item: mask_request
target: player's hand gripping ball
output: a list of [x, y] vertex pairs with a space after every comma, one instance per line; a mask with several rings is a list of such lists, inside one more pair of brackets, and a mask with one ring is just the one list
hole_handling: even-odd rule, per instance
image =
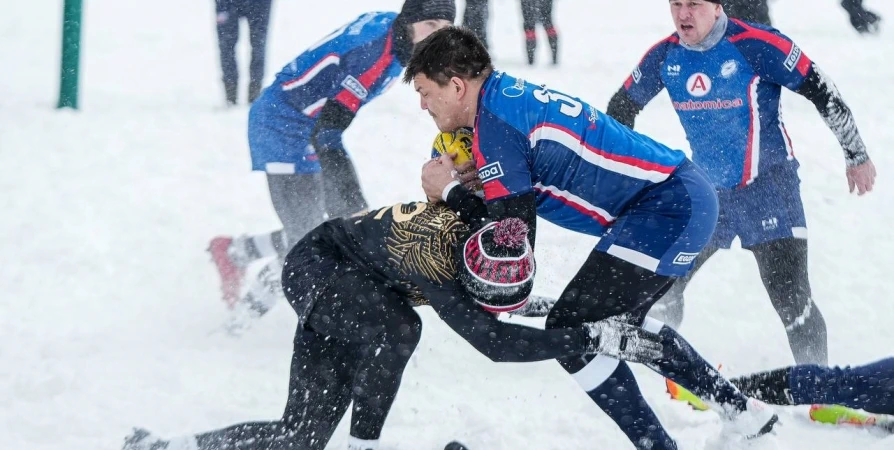
[[436, 158], [443, 154], [457, 155], [453, 163], [458, 166], [466, 162], [474, 160], [472, 150], [473, 133], [471, 129], [463, 127], [453, 132], [441, 132], [435, 139], [433, 143], [431, 157]]

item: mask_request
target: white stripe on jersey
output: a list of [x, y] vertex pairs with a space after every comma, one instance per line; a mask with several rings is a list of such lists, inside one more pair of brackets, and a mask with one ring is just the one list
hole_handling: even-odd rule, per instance
[[340, 57], [336, 54], [328, 54], [297, 79], [290, 80], [282, 84], [282, 91], [288, 91], [304, 85], [311, 81], [314, 77], [327, 67], [331, 65], [336, 65], [340, 63]]
[[749, 109], [752, 133], [751, 140], [750, 153], [750, 159], [744, 162], [750, 166], [750, 178], [744, 181], [746, 185], [751, 184], [758, 175], [760, 152], [760, 144], [761, 129], [758, 92], [757, 88], [760, 83], [760, 77], [755, 76], [749, 86], [750, 98]]
[[606, 222], [613, 222], [616, 218], [603, 209], [591, 204], [587, 201], [567, 191], [558, 188], [554, 186], [544, 185], [538, 182], [534, 186], [535, 190], [543, 192], [548, 192], [554, 196], [562, 199], [566, 204], [573, 203], [585, 210], [594, 216], [598, 216]]
[[782, 117], [782, 112], [780, 107], [777, 118], [780, 131], [784, 144], [787, 154], [787, 160], [794, 160], [794, 154], [790, 139], [784, 125]]
[[313, 103], [308, 106], [302, 110], [303, 114], [309, 117], [313, 116], [318, 110], [324, 106], [328, 99], [324, 97]]
[[589, 149], [581, 142], [579, 137], [569, 133], [567, 131], [544, 124], [536, 128], [529, 136], [530, 144], [532, 149], [540, 140], [548, 140], [561, 144], [591, 164], [610, 171], [627, 176], [656, 183], [666, 180], [670, 174], [655, 171], [607, 158]]

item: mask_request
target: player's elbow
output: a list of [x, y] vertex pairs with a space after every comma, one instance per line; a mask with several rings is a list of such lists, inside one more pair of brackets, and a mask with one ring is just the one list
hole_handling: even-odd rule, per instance
[[629, 128], [633, 129], [636, 115], [640, 112], [641, 108], [640, 109], [622, 86], [610, 100], [606, 110], [606, 114]]

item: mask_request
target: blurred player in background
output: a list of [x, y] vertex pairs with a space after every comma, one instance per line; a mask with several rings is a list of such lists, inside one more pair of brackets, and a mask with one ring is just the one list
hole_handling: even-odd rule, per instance
[[552, 56], [552, 65], [558, 64], [558, 33], [553, 22], [552, 16], [553, 6], [553, 0], [521, 0], [521, 5], [525, 38], [527, 60], [529, 65], [533, 65], [537, 44], [536, 26], [540, 24], [546, 33]]
[[[431, 201], [443, 200], [469, 224], [518, 216], [530, 227], [532, 243], [538, 216], [571, 230], [601, 238], [547, 316], [546, 328], [576, 327], [585, 322], [611, 320], [639, 326], [662, 337], [664, 356], [645, 365], [710, 399], [725, 422], [725, 432], [749, 438], [768, 432], [778, 418], [768, 406], [742, 395], [673, 330], [645, 315], [679, 276], [683, 276], [708, 240], [716, 223], [717, 201], [713, 188], [702, 171], [686, 159], [685, 155], [631, 130], [578, 99], [494, 70], [487, 50], [473, 33], [463, 28], [450, 27], [436, 32], [417, 45], [403, 79], [414, 84], [421, 104], [442, 132], [465, 127], [474, 128], [473, 154], [485, 195], [484, 201], [457, 181], [452, 158], [445, 155], [423, 169], [423, 188]], [[604, 409], [638, 449], [674, 449], [678, 448], [644, 399], [627, 363], [603, 355], [557, 359], [594, 402]]]
[[607, 106], [607, 114], [633, 129], [635, 116], [666, 87], [690, 144], [693, 161], [707, 172], [718, 193], [721, 213], [712, 239], [698, 257], [691, 272], [676, 282], [652, 313], [673, 327], [679, 327], [683, 314], [683, 291], [695, 272], [720, 248], [728, 249], [737, 235], [743, 247], [754, 254], [765, 289], [783, 324], [796, 362], [827, 364], [827, 337], [825, 320], [812, 299], [808, 277], [807, 230], [799, 185], [798, 164], [780, 114], [780, 95], [783, 87], [810, 99], [836, 137], [844, 153], [846, 179], [850, 189], [862, 195], [872, 189], [876, 173], [850, 110], [833, 84], [807, 55], [785, 35], [770, 27], [727, 18], [718, 0], [669, 0], [670, 10], [677, 31], [651, 48]]
[[[370, 12], [334, 31], [286, 65], [250, 109], [248, 130], [253, 170], [266, 173], [272, 203], [284, 229], [252, 236], [218, 237], [212, 240], [209, 249], [221, 277], [223, 297], [227, 304], [250, 317], [269, 308], [275, 300], [282, 257], [303, 235], [325, 219], [349, 215], [367, 208], [354, 167], [342, 140], [342, 134], [354, 119], [359, 109], [386, 91], [400, 74], [409, 59], [414, 44], [438, 29], [451, 24], [456, 16], [454, 0], [406, 0], [400, 13], [386, 12]], [[260, 271], [245, 295], [240, 297], [242, 280], [247, 266], [255, 260], [276, 257]]]
[[486, 47], [488, 47], [487, 30], [489, 15], [489, 0], [466, 0], [465, 7], [463, 15], [462, 26], [466, 27], [476, 34]]
[[[722, 0], [723, 9], [729, 17], [748, 22], [758, 23], [770, 26], [771, 22], [768, 0]], [[864, 34], [878, 34], [881, 17], [877, 14], [864, 8], [862, 0], [842, 0], [841, 5], [848, 14], [850, 23], [857, 32]]]
[[270, 18], [271, 4], [272, 0], [216, 0], [215, 5], [220, 61], [227, 105], [236, 105], [238, 97], [238, 82], [239, 74], [236, 56], [235, 47], [239, 38], [239, 19], [244, 18], [248, 24], [251, 53], [251, 59], [249, 67], [248, 103], [252, 103], [259, 97], [264, 77], [267, 31]]

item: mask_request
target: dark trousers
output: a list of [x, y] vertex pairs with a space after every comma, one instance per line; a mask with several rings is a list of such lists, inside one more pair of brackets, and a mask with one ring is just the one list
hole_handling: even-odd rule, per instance
[[487, 36], [487, 26], [489, 13], [488, 6], [488, 0], [467, 0], [463, 16], [462, 26], [468, 28], [476, 34], [486, 47], [488, 47]]
[[378, 439], [399, 387], [403, 372], [421, 336], [421, 320], [407, 301], [394, 291], [343, 261], [339, 256], [312, 243], [316, 237], [311, 233], [288, 254], [283, 272], [283, 286], [286, 297], [300, 318], [295, 337], [285, 411], [280, 420], [244, 423], [196, 436], [199, 450], [323, 450], [346, 411], [352, 403], [350, 434], [365, 441]]
[[525, 33], [526, 49], [529, 64], [533, 64], [537, 44], [536, 31], [536, 26], [538, 23], [542, 25], [547, 36], [552, 54], [552, 60], [553, 64], [557, 64], [558, 60], [558, 35], [552, 20], [553, 0], [521, 0], [521, 4], [523, 21], [523, 28]]
[[[761, 278], [773, 306], [783, 323], [795, 361], [799, 364], [827, 364], [828, 355], [827, 331], [824, 318], [812, 298], [808, 275], [808, 248], [806, 239], [784, 238], [747, 248], [755, 257]], [[706, 247], [695, 261], [693, 268], [686, 277], [680, 278], [656, 306], [653, 316], [676, 328], [682, 323], [684, 308], [684, 290], [694, 275], [718, 249]]]
[[252, 102], [259, 96], [263, 81], [265, 65], [266, 41], [272, 0], [216, 0], [217, 28], [222, 78], [228, 103], [234, 105], [237, 101], [238, 79], [239, 77], [235, 49], [239, 36], [239, 18], [245, 18], [248, 23], [251, 49], [251, 61], [249, 67], [249, 77], [248, 102]]

